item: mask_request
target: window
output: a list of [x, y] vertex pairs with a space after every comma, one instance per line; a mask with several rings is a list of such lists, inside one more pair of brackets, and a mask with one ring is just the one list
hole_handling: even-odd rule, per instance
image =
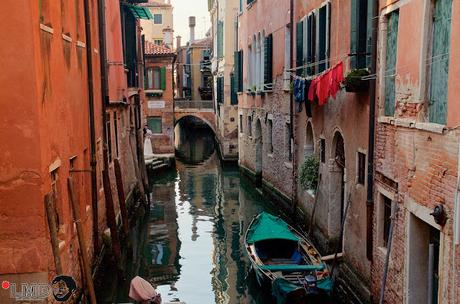
[[241, 49], [240, 51], [236, 51], [234, 55], [235, 79], [236, 91], [238, 92], [242, 92], [243, 90], [243, 52]]
[[292, 161], [292, 142], [291, 137], [292, 139], [291, 128], [291, 124], [288, 122], [285, 127], [286, 129], [286, 141], [285, 139], [287, 151], [288, 157], [288, 161]]
[[366, 165], [366, 154], [359, 152], [357, 154], [357, 161], [358, 165], [357, 172], [357, 183], [362, 185], [366, 184], [365, 183], [366, 170], [365, 172]]
[[157, 45], [162, 45], [163, 44], [163, 40], [161, 39], [154, 39], [154, 44]]
[[372, 31], [372, 18], [373, 8], [372, 10], [373, 1], [365, 0], [351, 0], [351, 12], [350, 55], [351, 53], [350, 62], [350, 67], [353, 69], [358, 69], [365, 68], [370, 66], [370, 46]]
[[154, 24], [160, 24], [164, 23], [162, 21], [162, 14], [154, 14]]
[[429, 121], [434, 123], [445, 124], [447, 120], [448, 72], [449, 68], [450, 42], [451, 21], [452, 9], [452, 0], [436, 0], [434, 4], [433, 26], [432, 33], [432, 40], [431, 55], [428, 61], [430, 63], [430, 79], [428, 113], [429, 111]]
[[224, 53], [223, 49], [224, 45], [223, 46], [224, 40], [223, 42], [224, 32], [224, 25], [223, 21], [218, 21], [217, 26], [217, 54], [218, 58], [222, 58]]
[[307, 123], [306, 134], [304, 150], [304, 157], [306, 158], [313, 155], [314, 153], [314, 139], [313, 130], [311, 122], [309, 122]]
[[252, 134], [252, 116], [248, 116], [248, 136], [250, 136], [251, 138]]
[[327, 4], [314, 11], [297, 23], [296, 28], [296, 67], [308, 66], [297, 70], [297, 75], [312, 75], [320, 73], [327, 69], [329, 66], [330, 23], [331, 9], [331, 4], [327, 2]]
[[[273, 76], [272, 78], [273, 70], [273, 34], [271, 34], [266, 37], [265, 36], [264, 47], [264, 89], [271, 89], [273, 81]], [[266, 86], [268, 85], [269, 87]]]
[[146, 87], [146, 89], [163, 90], [167, 89], [166, 88], [166, 68], [164, 67], [158, 68], [160, 67], [156, 67], [152, 68], [147, 68]]
[[267, 121], [268, 127], [268, 143], [269, 153], [273, 153], [273, 123], [272, 119], [268, 119]]
[[232, 73], [230, 74], [231, 82], [231, 105], [237, 105], [238, 103], [237, 92], [236, 79], [235, 79], [236, 77], [234, 73]]
[[148, 117], [147, 119], [147, 123], [150, 130], [155, 134], [162, 134], [162, 117], [155, 116], [153, 117]]
[[217, 87], [216, 98], [218, 103], [224, 103], [224, 77], [218, 77], [217, 80]]
[[114, 117], [114, 124], [115, 138], [116, 156], [118, 159], [119, 155], [119, 151], [118, 134], [118, 117], [117, 112], [115, 112], [113, 113]]
[[240, 133], [242, 134], [244, 133], [243, 124], [243, 116], [241, 113], [239, 116], [239, 123]]
[[382, 214], [383, 218], [382, 219], [383, 223], [382, 238], [382, 247], [387, 247], [388, 243], [390, 228], [391, 222], [392, 204], [392, 200], [389, 198], [383, 195], [381, 195], [381, 202], [383, 205], [383, 210]]
[[289, 90], [290, 88], [290, 74], [287, 69], [290, 69], [291, 63], [291, 32], [290, 27], [288, 24], [285, 28], [285, 38], [284, 59], [284, 71], [285, 69], [284, 75], [284, 79], [283, 89], [285, 90]]
[[110, 113], [106, 113], [106, 138], [107, 152], [107, 156], [110, 163], [112, 160], [112, 140], [111, 135], [112, 137], [111, 130], [111, 117]]
[[394, 11], [388, 15], [387, 35], [386, 40], [386, 63], [384, 76], [385, 78], [385, 89], [384, 110], [385, 116], [394, 116], [395, 110], [395, 83], [396, 71], [397, 49], [398, 28], [399, 18], [399, 11]]
[[326, 155], [326, 140], [323, 138], [321, 138], [320, 141], [320, 159], [321, 163], [325, 163]]

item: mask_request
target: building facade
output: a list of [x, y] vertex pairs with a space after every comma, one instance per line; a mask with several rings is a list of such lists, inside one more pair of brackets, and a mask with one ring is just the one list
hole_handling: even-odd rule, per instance
[[176, 56], [170, 49], [165, 46], [156, 45], [146, 41], [145, 54], [146, 81], [145, 86], [146, 101], [147, 105], [144, 110], [148, 127], [152, 133], [150, 137], [152, 145], [152, 150], [154, 154], [165, 155], [174, 155], [175, 150], [174, 145], [174, 119], [173, 68]]
[[148, 0], [147, 3], [141, 3], [142, 7], [147, 8], [151, 15], [152, 19], [145, 20], [141, 20], [142, 33], [145, 35], [145, 40], [158, 45], [165, 45], [171, 49], [173, 49], [173, 37], [174, 33], [173, 20], [173, 7], [170, 0]]
[[289, 0], [277, 1], [276, 7], [269, 1], [241, 1], [240, 11], [238, 17], [238, 42], [236, 79], [238, 100], [239, 165], [242, 170], [255, 178], [269, 193], [274, 195], [278, 200], [290, 205], [293, 198], [293, 129], [291, 124], [293, 111], [291, 105], [289, 83], [286, 79], [286, 73], [291, 67], [290, 28], [290, 9]]
[[[460, 45], [459, 25], [460, 21], [459, 2], [446, 0], [428, 1], [419, 0], [406, 3], [402, 1], [381, 2], [378, 8], [379, 29], [376, 112], [377, 119], [375, 145], [375, 183], [373, 217], [374, 229], [373, 239], [372, 290], [374, 295], [378, 295], [385, 282], [385, 303], [458, 303], [460, 298], [459, 285], [459, 141], [460, 106], [455, 95], [459, 87], [458, 78], [460, 67], [458, 52]], [[383, 281], [387, 256], [389, 254], [388, 279]]]
[[[116, 1], [110, 3], [104, 10], [94, 1], [79, 1], [76, 6], [69, 3], [44, 0], [33, 6], [32, 2], [4, 3], [13, 9], [0, 12], [5, 27], [0, 34], [2, 41], [8, 41], [10, 46], [1, 48], [1, 63], [7, 72], [0, 79], [1, 83], [12, 90], [2, 90], [1, 97], [2, 108], [1, 157], [0, 196], [3, 211], [0, 226], [0, 257], [2, 261], [0, 268], [0, 280], [18, 284], [26, 282], [48, 284], [56, 274], [66, 274], [75, 278], [79, 287], [87, 291], [82, 275], [85, 271], [81, 265], [82, 254], [87, 255], [91, 266], [100, 253], [103, 232], [108, 228], [107, 196], [113, 195], [115, 217], [120, 213], [115, 174], [116, 161], [120, 165], [127, 202], [142, 182], [131, 162], [141, 166], [142, 159], [136, 151], [142, 133], [140, 111], [144, 94], [137, 84], [143, 82], [142, 75], [136, 79], [136, 70], [143, 70], [139, 21], [135, 13], [136, 7]], [[121, 27], [132, 30], [130, 49], [122, 47]], [[116, 23], [116, 29], [108, 31], [102, 25], [102, 19]], [[9, 292], [1, 289], [0, 297], [5, 304], [12, 300]], [[80, 245], [75, 223], [81, 223], [83, 234]], [[129, 64], [123, 56], [130, 52], [132, 56]], [[121, 22], [121, 11], [130, 16]], [[76, 218], [72, 205], [80, 214], [80, 219]], [[104, 187], [103, 176], [109, 176]], [[132, 149], [127, 138], [132, 138]], [[28, 89], [22, 87], [26, 82]]]
[[[343, 253], [342, 262], [338, 270], [339, 279], [337, 280], [339, 288], [347, 290], [349, 297], [348, 301], [370, 301], [371, 261], [367, 254], [368, 245], [366, 241], [368, 229], [367, 222], [367, 174], [370, 94], [369, 81], [362, 81], [366, 85], [360, 90], [333, 81], [347, 76], [353, 71], [360, 70], [368, 74], [370, 67], [372, 9], [367, 5], [374, 1], [318, 1], [295, 1], [294, 14], [294, 58], [296, 69], [292, 70], [294, 85], [293, 91], [296, 108], [294, 121], [295, 131], [295, 169], [298, 178], [304, 163], [313, 157], [318, 163], [318, 184], [305, 190], [297, 177], [297, 213], [303, 214], [312, 236], [324, 254]], [[304, 96], [297, 98], [295, 85], [302, 82], [306, 88]], [[325, 89], [326, 95], [321, 96], [312, 88], [317, 84]]]
[[238, 160], [238, 100], [236, 92], [234, 61], [236, 48], [237, 26], [237, 17], [239, 10], [239, 1], [235, 0], [217, 0], [208, 2], [212, 26], [213, 51], [211, 60], [213, 77], [214, 95], [214, 106], [216, 110], [217, 135], [221, 157], [225, 160]]

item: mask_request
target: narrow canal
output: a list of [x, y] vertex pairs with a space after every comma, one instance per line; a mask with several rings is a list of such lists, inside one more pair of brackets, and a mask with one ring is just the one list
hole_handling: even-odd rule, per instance
[[269, 290], [260, 289], [250, 269], [250, 264], [247, 258], [243, 244], [244, 233], [253, 216], [264, 210], [279, 215], [279, 210], [275, 209], [269, 200], [265, 199], [253, 185], [240, 176], [237, 166], [230, 167], [221, 165], [215, 146], [212, 132], [206, 128], [193, 128], [181, 126], [176, 132], [176, 168], [160, 175], [151, 176], [152, 206], [145, 221], [138, 228], [134, 252], [135, 260], [129, 268], [130, 275], [126, 276], [127, 280], [115, 287], [116, 291], [112, 297], [114, 303], [128, 303], [129, 279], [136, 275], [143, 277], [155, 285], [162, 296], [163, 303], [174, 302], [182, 302], [188, 304], [199, 304], [226, 303], [230, 304], [245, 303], [269, 304], [274, 303]]

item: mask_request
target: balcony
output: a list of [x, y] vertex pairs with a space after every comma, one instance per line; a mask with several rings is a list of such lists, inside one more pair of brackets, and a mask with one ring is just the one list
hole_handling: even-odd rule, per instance
[[174, 101], [175, 107], [176, 109], [187, 110], [193, 109], [196, 110], [202, 110], [202, 109], [206, 110], [213, 109], [213, 101], [211, 100], [176, 100]]
[[198, 89], [202, 100], [212, 100], [212, 88], [210, 87], [201, 87]]

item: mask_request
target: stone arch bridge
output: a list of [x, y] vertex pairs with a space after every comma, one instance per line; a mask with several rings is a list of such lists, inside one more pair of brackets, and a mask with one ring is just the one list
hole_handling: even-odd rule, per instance
[[174, 115], [175, 121], [174, 125], [176, 125], [182, 118], [191, 116], [200, 119], [208, 125], [216, 135], [216, 125], [214, 109], [213, 105], [213, 101], [204, 101], [200, 100], [198, 101], [178, 100], [174, 100]]

